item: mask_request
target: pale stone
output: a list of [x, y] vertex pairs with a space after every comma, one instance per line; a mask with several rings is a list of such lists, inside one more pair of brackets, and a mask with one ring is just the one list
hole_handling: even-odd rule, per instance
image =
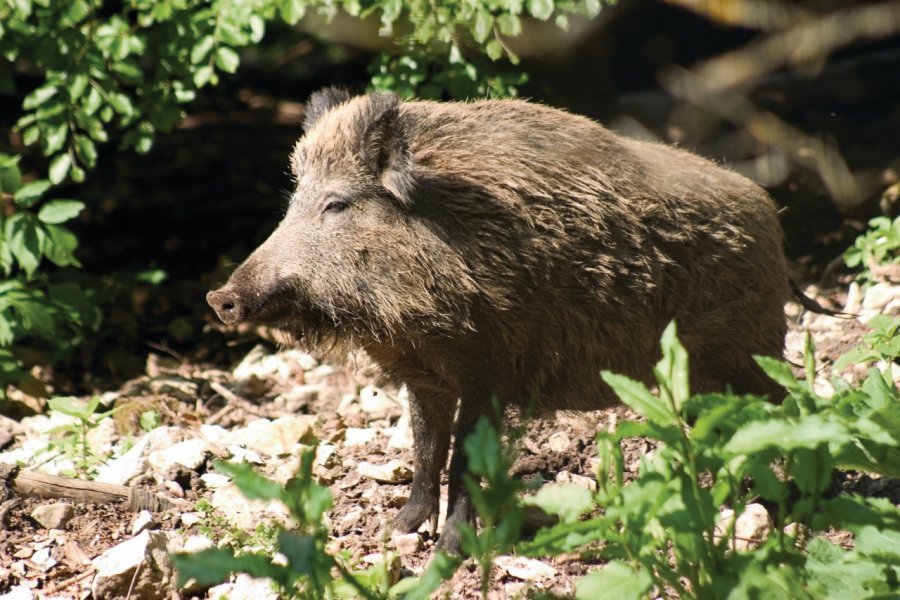
[[294, 444], [303, 441], [312, 441], [313, 435], [313, 426], [317, 419], [316, 415], [287, 415], [272, 421], [265, 419], [260, 419], [243, 428], [233, 431], [229, 439], [229, 443], [243, 446], [269, 456], [277, 456], [291, 453]]
[[423, 545], [421, 536], [417, 533], [410, 533], [406, 534], [394, 533], [391, 537], [391, 541], [399, 556], [405, 556], [414, 554], [422, 549]]
[[496, 557], [495, 564], [511, 576], [524, 581], [538, 582], [548, 580], [554, 578], [557, 574], [557, 570], [549, 565], [537, 560], [523, 557], [503, 555]]
[[378, 434], [377, 430], [370, 428], [346, 428], [344, 436], [344, 446], [362, 446], [375, 440]]
[[231, 600], [279, 600], [276, 584], [269, 578], [254, 578], [246, 574], [241, 573], [236, 576], [234, 582], [222, 584], [209, 589], [207, 597], [211, 600], [217, 600], [221, 598], [227, 598]]
[[190, 512], [186, 513], [182, 513], [179, 517], [182, 524], [186, 527], [190, 527], [202, 521], [204, 517], [202, 514], [194, 512]]
[[190, 470], [198, 470], [205, 462], [211, 453], [206, 441], [199, 438], [195, 438], [177, 443], [168, 448], [148, 453], [148, 462], [158, 473], [167, 473], [178, 466], [182, 466]]
[[229, 477], [220, 473], [208, 472], [200, 476], [201, 481], [202, 481], [207, 489], [216, 489], [225, 485], [231, 481]]
[[248, 500], [233, 483], [232, 483], [215, 490], [210, 500], [213, 507], [219, 510], [225, 519], [231, 522], [240, 529], [251, 530], [264, 521], [274, 520], [285, 525], [289, 520], [287, 508], [279, 501]]
[[192, 535], [186, 539], [182, 550], [186, 553], [195, 553], [216, 547], [215, 546], [214, 542], [206, 536], [202, 535]]
[[387, 430], [390, 436], [388, 442], [388, 447], [396, 449], [405, 449], [413, 447], [413, 437], [411, 427], [411, 415], [407, 406], [394, 427]]
[[[745, 550], [758, 547], [763, 540], [767, 537], [772, 528], [772, 521], [765, 507], [756, 503], [752, 503], [745, 506], [744, 512], [738, 516], [734, 526], [734, 540], [729, 542], [729, 546], [735, 550]], [[724, 509], [720, 511], [714, 538], [718, 541], [728, 530], [729, 524], [736, 517], [733, 509]]]
[[563, 432], [558, 432], [551, 435], [548, 439], [548, 446], [552, 451], [562, 453], [568, 452], [571, 446], [571, 441], [569, 435]]
[[863, 309], [870, 310], [876, 310], [881, 309], [900, 296], [900, 288], [883, 283], [877, 283], [866, 290], [863, 297], [862, 304]]
[[155, 520], [153, 514], [147, 510], [141, 510], [136, 516], [131, 526], [131, 533], [133, 536], [138, 534], [145, 530], [150, 529], [158, 525]]
[[595, 479], [566, 471], [560, 471], [556, 476], [556, 481], [559, 483], [569, 483], [580, 486], [593, 492], [597, 491], [597, 484]]
[[360, 462], [357, 466], [358, 472], [365, 477], [369, 478], [382, 483], [389, 483], [396, 484], [411, 481], [413, 473], [411, 469], [401, 461], [395, 459], [384, 464], [378, 465], [364, 461]]
[[168, 597], [175, 584], [175, 572], [171, 561], [168, 547], [172, 539], [171, 535], [160, 531], [149, 531], [145, 530], [137, 536], [109, 549], [92, 561], [97, 572], [92, 583], [93, 597], [97, 599], [118, 598], [130, 597], [154, 600]]
[[31, 517], [46, 529], [63, 529], [74, 516], [74, 507], [70, 504], [59, 502], [60, 503], [45, 504], [37, 507], [31, 512]]

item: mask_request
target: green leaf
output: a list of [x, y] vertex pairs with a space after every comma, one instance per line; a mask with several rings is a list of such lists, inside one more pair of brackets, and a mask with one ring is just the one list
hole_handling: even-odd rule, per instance
[[80, 419], [87, 419], [92, 416], [97, 405], [96, 403], [85, 403], [73, 397], [56, 397], [48, 400], [48, 405], [51, 410], [73, 417]]
[[571, 484], [549, 484], [544, 486], [533, 496], [524, 500], [526, 504], [537, 506], [548, 513], [558, 515], [563, 522], [574, 522], [582, 515], [590, 511], [594, 505], [591, 494], [586, 488]]
[[856, 534], [855, 542], [857, 551], [863, 555], [885, 559], [896, 564], [900, 564], [900, 531], [888, 529], [885, 527], [863, 526]]
[[200, 38], [192, 48], [190, 58], [192, 64], [199, 64], [203, 63], [212, 51], [215, 45], [215, 38], [211, 35], [207, 35]]
[[215, 464], [216, 469], [223, 472], [231, 477], [238, 488], [249, 499], [259, 499], [263, 500], [282, 499], [285, 493], [282, 487], [278, 483], [267, 478], [260, 474], [247, 463], [233, 463], [218, 461]]
[[49, 169], [49, 179], [54, 184], [60, 184], [65, 178], [69, 171], [71, 164], [71, 159], [68, 153], [58, 154], [51, 162]]
[[38, 236], [37, 225], [31, 215], [26, 213], [17, 213], [7, 220], [5, 230], [8, 248], [26, 274], [30, 278], [39, 265], [41, 253], [40, 248], [40, 240]]
[[753, 356], [756, 362], [769, 377], [787, 389], [792, 390], [796, 389], [800, 386], [793, 374], [788, 364], [780, 360], [766, 356]]
[[72, 232], [65, 228], [57, 225], [48, 224], [43, 227], [46, 234], [44, 253], [48, 260], [61, 267], [68, 266], [80, 266], [79, 261], [72, 255], [78, 246], [78, 241], [76, 236]]
[[597, 600], [603, 598], [622, 600], [640, 600], [652, 587], [653, 581], [650, 575], [643, 568], [637, 571], [629, 564], [619, 561], [612, 561], [601, 569], [592, 572], [577, 581], [575, 596], [576, 600]]
[[481, 10], [476, 13], [474, 21], [471, 29], [473, 36], [478, 43], [484, 43], [492, 33], [493, 25], [493, 17], [487, 10]]
[[662, 358], [653, 370], [660, 385], [661, 394], [669, 398], [674, 405], [676, 412], [680, 412], [684, 403], [690, 396], [689, 387], [688, 354], [677, 338], [676, 324], [673, 320], [666, 328], [661, 337]]
[[7, 155], [0, 155], [0, 193], [14, 194], [19, 188], [21, 184], [21, 174], [18, 165], [20, 157], [18, 156], [11, 157]]
[[43, 222], [49, 224], [58, 224], [63, 223], [75, 217], [83, 210], [85, 206], [82, 202], [75, 200], [56, 199], [45, 203], [38, 213], [38, 219]]
[[123, 93], [110, 93], [107, 98], [109, 106], [111, 106], [114, 111], [124, 117], [130, 117], [133, 113], [133, 106], [130, 97]]
[[14, 195], [14, 200], [18, 205], [26, 208], [31, 206], [36, 203], [51, 186], [51, 182], [46, 180], [37, 180], [26, 184], [20, 188]]
[[279, 11], [283, 19], [287, 24], [292, 25], [296, 24], [305, 15], [307, 2], [304, 0], [281, 0], [278, 4]]
[[96, 147], [94, 143], [89, 137], [82, 135], [76, 135], [74, 138], [76, 152], [82, 163], [88, 168], [92, 168], [96, 165], [97, 155]]
[[613, 390], [624, 404], [646, 417], [651, 421], [660, 425], [673, 425], [676, 419], [667, 405], [658, 397], [654, 395], [641, 383], [621, 375], [603, 371], [600, 376]]
[[223, 71], [230, 73], [236, 72], [240, 62], [239, 54], [231, 48], [226, 46], [220, 46], [216, 52], [216, 66]]
[[528, 10], [531, 15], [536, 18], [544, 21], [550, 18], [554, 9], [554, 4], [553, 0], [528, 0]]
[[740, 428], [724, 448], [730, 452], [747, 454], [759, 451], [769, 446], [786, 450], [800, 448], [814, 449], [823, 444], [838, 444], [850, 441], [851, 437], [846, 427], [842, 424], [817, 415], [808, 415], [791, 422], [787, 421], [773, 421], [753, 422]]
[[272, 577], [278, 580], [284, 579], [286, 569], [273, 564], [267, 556], [260, 554], [248, 554], [236, 557], [231, 550], [222, 548], [213, 548], [190, 554], [173, 554], [173, 561], [177, 569], [179, 586], [183, 586], [190, 580], [196, 580], [197, 584], [208, 588], [224, 581], [231, 575], [235, 573], [245, 572], [257, 577]]
[[58, 89], [55, 85], [48, 84], [34, 90], [34, 91], [27, 95], [21, 106], [26, 110], [31, 110], [39, 107], [44, 104], [57, 93]]

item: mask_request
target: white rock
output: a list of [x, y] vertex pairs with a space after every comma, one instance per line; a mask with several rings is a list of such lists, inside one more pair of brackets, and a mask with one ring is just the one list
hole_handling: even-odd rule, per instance
[[511, 576], [524, 581], [529, 581], [536, 582], [548, 580], [554, 578], [557, 574], [557, 570], [547, 564], [537, 560], [521, 557], [504, 555], [496, 557], [495, 564]]
[[200, 438], [193, 438], [176, 444], [166, 449], [150, 452], [148, 456], [148, 463], [158, 472], [163, 474], [178, 466], [182, 466], [190, 470], [198, 470], [204, 463], [211, 453], [207, 442]]
[[6, 594], [0, 595], [0, 600], [33, 600], [34, 594], [29, 588], [23, 585], [19, 585], [14, 587], [8, 592]]
[[147, 510], [141, 510], [136, 516], [131, 526], [131, 533], [134, 537], [145, 530], [154, 528], [158, 525], [155, 520], [153, 514]]
[[359, 395], [359, 404], [363, 412], [374, 414], [377, 417], [381, 417], [389, 410], [398, 405], [385, 391], [372, 385], [368, 385], [361, 389]]
[[548, 439], [548, 447], [555, 452], [564, 453], [570, 450], [571, 442], [569, 435], [563, 432], [558, 432], [551, 435]]
[[344, 436], [344, 446], [359, 446], [364, 445], [376, 439], [378, 432], [373, 428], [346, 428]]
[[236, 485], [232, 483], [215, 490], [210, 500], [213, 507], [219, 510], [225, 519], [231, 522], [240, 529], [251, 530], [262, 522], [274, 520], [282, 524], [287, 524], [289, 520], [287, 508], [280, 501], [249, 500], [240, 492]]
[[276, 584], [270, 579], [266, 578], [255, 579], [245, 574], [237, 574], [234, 582], [222, 584], [209, 589], [207, 597], [211, 600], [226, 598], [230, 600], [279, 600]]
[[413, 437], [410, 422], [410, 413], [407, 406], [394, 427], [387, 430], [390, 436], [388, 442], [388, 447], [396, 449], [404, 449], [413, 447]]
[[317, 420], [316, 415], [287, 415], [272, 421], [265, 419], [260, 419], [251, 423], [246, 427], [233, 431], [229, 438], [230, 444], [237, 444], [269, 456], [276, 456], [290, 453], [294, 444], [312, 439], [313, 426]]
[[597, 485], [596, 480], [588, 477], [566, 471], [560, 471], [555, 478], [558, 483], [569, 483], [580, 486], [593, 492], [597, 490]]
[[179, 517], [182, 524], [186, 527], [190, 527], [202, 521], [204, 517], [201, 513], [191, 512], [185, 512], [187, 513], [182, 513]]
[[844, 310], [846, 312], [852, 314], [858, 313], [861, 307], [861, 300], [862, 296], [860, 284], [854, 281], [849, 285], [846, 298]]
[[142, 475], [147, 471], [148, 465], [146, 457], [146, 452], [149, 445], [149, 433], [140, 438], [131, 449], [121, 456], [108, 462], [100, 467], [95, 481], [103, 483], [126, 485], [135, 478]]
[[872, 310], [876, 310], [881, 309], [900, 296], [900, 288], [883, 283], [877, 283], [866, 290], [863, 297], [862, 304], [863, 309]]
[[363, 514], [362, 510], [358, 508], [355, 508], [342, 515], [338, 521], [343, 527], [348, 528], [354, 525], [362, 518]]
[[218, 445], [226, 445], [231, 432], [223, 427], [216, 425], [204, 424], [200, 426], [200, 433], [208, 442]]
[[74, 516], [74, 507], [70, 504], [60, 502], [58, 503], [44, 504], [37, 507], [31, 512], [31, 517], [43, 527], [47, 529], [63, 529], [66, 525]]
[[398, 460], [394, 459], [384, 464], [378, 465], [365, 461], [361, 461], [357, 466], [357, 471], [365, 477], [383, 483], [391, 483], [393, 484], [411, 481], [413, 473], [409, 466]]
[[421, 550], [423, 546], [422, 537], [417, 533], [400, 534], [395, 532], [391, 537], [391, 541], [399, 556], [407, 556], [415, 553]]
[[185, 541], [182, 550], [186, 553], [195, 553], [215, 547], [214, 542], [206, 536], [202, 535], [191, 535]]
[[172, 535], [159, 531], [149, 531], [145, 530], [137, 536], [109, 549], [92, 561], [97, 572], [92, 583], [93, 597], [97, 599], [116, 598], [124, 598], [129, 595], [133, 598], [160, 599], [168, 597], [175, 584], [175, 572], [171, 562], [168, 547], [174, 539]]
[[50, 547], [45, 547], [38, 550], [31, 556], [29, 560], [40, 568], [44, 572], [48, 571], [58, 564], [58, 561], [51, 556], [51, 551]]
[[[734, 541], [728, 544], [735, 550], [745, 550], [758, 547], [772, 529], [772, 521], [765, 507], [756, 503], [752, 503], [745, 506], [744, 512], [738, 517], [734, 527]], [[728, 531], [728, 527], [735, 514], [732, 509], [724, 509], [720, 511], [716, 531], [715, 539], [719, 539]]]
[[200, 476], [200, 477], [207, 489], [216, 489], [225, 485], [231, 481], [230, 477], [219, 473], [209, 472]]
[[302, 357], [298, 355], [303, 353], [293, 353], [289, 351], [284, 353], [268, 354], [264, 347], [258, 345], [251, 350], [233, 371], [234, 378], [239, 382], [245, 382], [252, 379], [266, 380], [274, 377], [283, 380], [287, 380], [303, 369], [301, 363]]
[[230, 457], [228, 462], [245, 463], [256, 465], [263, 465], [265, 462], [260, 455], [260, 454], [253, 450], [247, 449], [239, 445], [234, 444], [228, 446], [227, 450]]

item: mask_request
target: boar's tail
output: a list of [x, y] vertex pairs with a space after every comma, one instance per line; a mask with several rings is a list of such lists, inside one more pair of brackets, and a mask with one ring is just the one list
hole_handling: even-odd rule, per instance
[[815, 313], [844, 318], [853, 318], [860, 315], [845, 312], [832, 310], [824, 307], [820, 304], [815, 299], [811, 298], [804, 293], [797, 282], [793, 278], [789, 278], [790, 289], [798, 302], [805, 309]]

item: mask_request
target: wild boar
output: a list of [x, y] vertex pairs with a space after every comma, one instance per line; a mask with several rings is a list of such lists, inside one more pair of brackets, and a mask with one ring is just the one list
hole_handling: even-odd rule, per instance
[[481, 415], [495, 416], [492, 403], [549, 411], [596, 409], [617, 402], [598, 374], [604, 369], [650, 381], [662, 330], [674, 318], [691, 357], [692, 390], [772, 391], [773, 387], [751, 358], [755, 354], [781, 357], [786, 326], [783, 308], [790, 287], [774, 201], [755, 183], [690, 153], [664, 145], [622, 138], [587, 118], [520, 100], [485, 100], [462, 103], [402, 101], [389, 92], [352, 97], [332, 88], [312, 95], [306, 109], [304, 132], [290, 157], [295, 186], [285, 217], [271, 236], [207, 300], [226, 324], [247, 320], [276, 324], [297, 343], [315, 348], [363, 348], [390, 378], [409, 387], [416, 470], [409, 500], [392, 521], [396, 528], [408, 532], [437, 517], [441, 475], [453, 437], [448, 513], [439, 546], [454, 552], [459, 544], [458, 524], [474, 520], [473, 509], [462, 480], [466, 462], [462, 443]]

